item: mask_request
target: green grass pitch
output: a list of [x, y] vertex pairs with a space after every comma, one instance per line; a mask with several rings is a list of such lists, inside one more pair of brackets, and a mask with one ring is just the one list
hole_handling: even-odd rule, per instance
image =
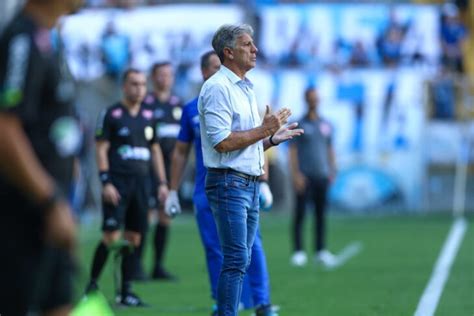
[[[296, 268], [289, 265], [290, 249], [290, 217], [280, 213], [264, 213], [261, 217], [261, 230], [269, 268], [273, 303], [281, 307], [280, 316], [366, 316], [377, 315], [390, 316], [413, 315], [452, 223], [452, 217], [436, 215], [362, 217], [358, 216], [330, 216], [328, 222], [328, 246], [331, 251], [338, 252], [351, 242], [358, 241], [363, 245], [362, 251], [342, 266], [332, 271], [326, 270], [310, 261], [304, 268]], [[210, 316], [211, 301], [203, 251], [194, 219], [191, 215], [182, 215], [174, 220], [165, 265], [180, 278], [178, 283], [151, 282], [135, 283], [134, 290], [153, 307], [147, 309], [113, 308], [116, 315]], [[440, 316], [474, 316], [474, 245], [473, 216], [467, 219], [469, 225], [441, 297], [436, 314]], [[77, 281], [77, 291], [81, 294], [85, 285], [93, 251], [100, 235], [98, 223], [81, 228], [80, 249], [81, 273]], [[100, 281], [100, 289], [111, 302], [113, 298], [112, 261], [110, 257]], [[310, 254], [313, 245], [309, 242], [313, 217], [308, 217], [306, 224], [306, 249]], [[150, 269], [151, 259], [149, 246], [146, 255], [146, 267]], [[244, 311], [239, 315], [250, 316], [254, 311]]]

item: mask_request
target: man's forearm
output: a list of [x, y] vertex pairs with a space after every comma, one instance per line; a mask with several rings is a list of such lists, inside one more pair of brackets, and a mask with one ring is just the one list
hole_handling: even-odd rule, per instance
[[15, 116], [8, 114], [0, 114], [0, 171], [8, 180], [12, 184], [27, 195], [34, 201], [40, 203], [46, 200], [54, 194], [55, 186], [54, 181], [40, 163], [33, 149], [22, 128], [19, 120]]
[[170, 187], [169, 185], [170, 190], [178, 190], [184, 170], [188, 160], [190, 147], [192, 147], [188, 144], [177, 140], [175, 147], [173, 151], [172, 157], [170, 181]]
[[237, 131], [233, 132], [225, 139], [214, 147], [219, 153], [229, 152], [242, 149], [247, 147], [253, 144], [270, 136], [271, 134], [270, 130], [262, 126], [260, 126], [253, 129], [245, 131]]
[[152, 158], [153, 168], [160, 183], [161, 184], [166, 184], [167, 182], [163, 156], [161, 148], [158, 144], [154, 144], [152, 147]]
[[96, 156], [97, 166], [99, 171], [109, 171], [108, 151], [109, 147], [109, 143], [105, 141], [97, 141], [96, 144]]

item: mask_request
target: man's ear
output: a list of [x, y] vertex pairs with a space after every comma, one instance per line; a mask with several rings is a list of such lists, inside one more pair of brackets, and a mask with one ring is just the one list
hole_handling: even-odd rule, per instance
[[224, 50], [224, 55], [227, 59], [232, 60], [234, 59], [232, 58], [234, 58], [232, 49], [228, 47], [225, 47]]

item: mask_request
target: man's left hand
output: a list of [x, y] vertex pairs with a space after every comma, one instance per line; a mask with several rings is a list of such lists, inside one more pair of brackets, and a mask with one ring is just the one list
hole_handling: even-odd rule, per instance
[[304, 133], [304, 130], [300, 128], [297, 128], [298, 124], [299, 123], [295, 122], [287, 125], [284, 125], [278, 129], [276, 133], [274, 134], [272, 138], [272, 142], [278, 145], [279, 144], [293, 138], [294, 137], [299, 136]]
[[165, 184], [160, 184], [158, 188], [158, 193], [157, 191], [158, 199], [161, 203], [164, 203], [166, 200], [168, 196], [169, 191], [167, 185]]

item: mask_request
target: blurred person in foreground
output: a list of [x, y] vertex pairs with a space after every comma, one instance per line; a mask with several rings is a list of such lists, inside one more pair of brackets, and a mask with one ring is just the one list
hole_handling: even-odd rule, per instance
[[216, 222], [223, 255], [223, 261], [219, 278], [217, 292], [218, 315], [237, 315], [243, 280], [250, 262], [252, 249], [257, 231], [259, 215], [259, 185], [258, 178], [263, 174], [264, 150], [304, 133], [301, 129], [296, 129], [297, 123], [285, 125], [292, 112], [286, 107], [272, 114], [268, 105], [262, 122], [259, 115], [252, 83], [244, 75], [255, 66], [257, 50], [252, 38], [253, 30], [249, 25], [224, 25], [217, 30], [212, 39], [212, 45], [222, 64], [219, 70], [204, 83], [199, 96], [198, 105], [203, 156], [203, 161], [207, 169], [205, 184], [205, 192]]
[[305, 91], [305, 99], [307, 106], [307, 113], [299, 123], [305, 132], [303, 136], [297, 138], [290, 142], [289, 156], [290, 166], [295, 192], [295, 206], [293, 215], [292, 232], [293, 254], [291, 258], [291, 264], [295, 266], [304, 266], [307, 262], [307, 256], [303, 247], [302, 234], [307, 202], [313, 202], [315, 220], [313, 237], [315, 250], [315, 260], [328, 267], [336, 265], [336, 257], [326, 249], [326, 231], [325, 218], [328, 188], [336, 173], [335, 156], [332, 144], [333, 130], [331, 125], [319, 115], [318, 109], [319, 103], [319, 97], [316, 89], [311, 87]]
[[40, 313], [51, 315], [66, 315], [70, 312], [72, 300], [73, 250], [76, 240], [76, 229], [67, 197], [72, 183], [74, 155], [80, 150], [81, 140], [80, 126], [74, 111], [75, 86], [64, 59], [52, 46], [50, 30], [54, 27], [61, 16], [76, 11], [83, 2], [79, 0], [28, 0], [21, 11], [4, 30], [0, 39], [0, 203], [2, 210], [0, 214], [0, 239], [2, 243], [2, 258], [0, 262], [0, 314], [5, 315], [22, 315]]
[[[152, 83], [153, 91], [146, 96], [144, 103], [153, 111], [157, 126], [156, 131], [160, 140], [160, 144], [162, 149], [166, 174], [169, 179], [172, 152], [179, 132], [179, 124], [182, 113], [182, 105], [180, 99], [172, 93], [175, 77], [173, 68], [170, 62], [165, 61], [153, 65], [150, 74]], [[171, 224], [171, 218], [164, 211], [164, 205], [160, 203], [152, 196], [150, 199], [150, 209], [158, 209], [158, 222], [156, 226], [153, 238], [154, 262], [151, 277], [156, 280], [173, 281], [177, 278], [164, 268], [164, 256], [168, 242], [169, 228]], [[147, 278], [142, 268], [141, 261], [144, 245], [138, 249], [135, 269], [134, 278], [138, 280], [146, 280]], [[152, 173], [151, 178], [152, 187], [156, 189], [157, 183], [156, 179]]]
[[[197, 103], [199, 98], [195, 98], [184, 107], [181, 123], [181, 127], [172, 157], [170, 183], [170, 192], [165, 204], [165, 212], [171, 215], [181, 211], [177, 192], [188, 160], [190, 151], [194, 143], [196, 166], [195, 187], [193, 199], [197, 224], [206, 255], [206, 260], [211, 291], [211, 297], [217, 301], [217, 283], [222, 264], [222, 252], [218, 237], [217, 229], [205, 192], [205, 179], [207, 171], [203, 164], [200, 129]], [[263, 246], [259, 230], [258, 229], [252, 249], [252, 258], [246, 280], [250, 285], [250, 293], [243, 293], [242, 297], [252, 296], [253, 304], [256, 308], [256, 316], [265, 316], [277, 315], [271, 308], [269, 278]], [[218, 71], [221, 64], [217, 55], [213, 50], [204, 54], [201, 58], [201, 73], [205, 81]], [[272, 200], [271, 192], [266, 182], [260, 182], [260, 189], [265, 192], [264, 203], [266, 207], [270, 207]], [[217, 315], [217, 304], [213, 311], [212, 315]], [[261, 189], [265, 186], [265, 190]]]
[[131, 290], [134, 252], [141, 242], [141, 233], [147, 225], [147, 215], [149, 192], [149, 175], [152, 164], [160, 183], [155, 192], [159, 200], [165, 202], [168, 191], [161, 149], [155, 129], [156, 124], [151, 110], [141, 105], [146, 93], [146, 77], [144, 73], [134, 69], [129, 69], [124, 73], [122, 86], [123, 96], [121, 101], [109, 107], [100, 119], [96, 134], [96, 147], [97, 161], [100, 179], [103, 185], [102, 197], [103, 201], [102, 209], [103, 213], [103, 236], [95, 252], [92, 264], [91, 278], [86, 290], [86, 295], [98, 290], [98, 279], [111, 249], [115, 248], [121, 237], [121, 227], [125, 227], [123, 236], [126, 242], [122, 243], [119, 249], [122, 259], [122, 265], [121, 274], [122, 278], [121, 291], [117, 299], [121, 305], [139, 307], [147, 305], [135, 294]]

